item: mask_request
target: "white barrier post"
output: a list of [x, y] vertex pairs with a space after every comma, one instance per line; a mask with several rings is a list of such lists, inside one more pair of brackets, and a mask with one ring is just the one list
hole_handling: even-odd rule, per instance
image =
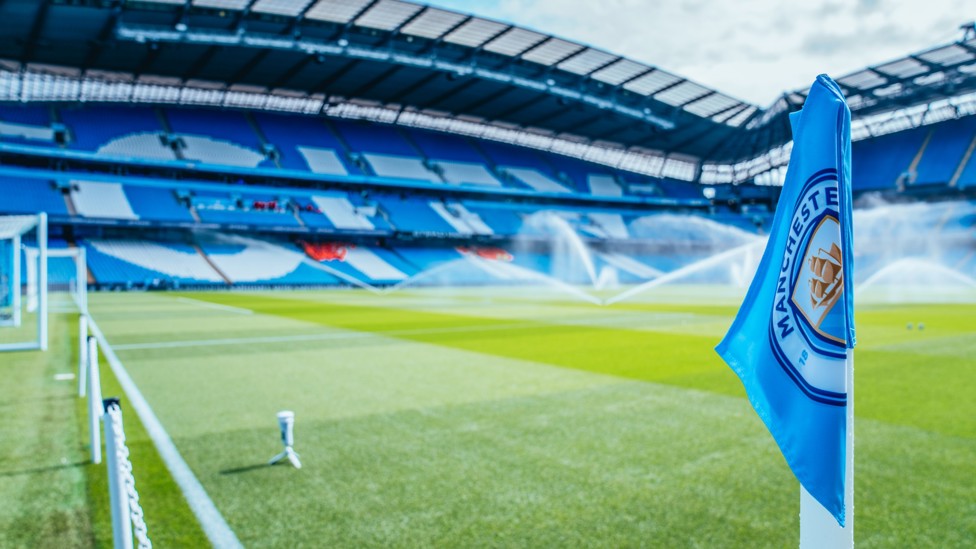
[[78, 305], [82, 313], [88, 314], [87, 306], [88, 302], [87, 295], [87, 283], [88, 279], [87, 258], [86, 249], [83, 247], [78, 247], [78, 255], [76, 259], [76, 268]]
[[88, 397], [91, 455], [93, 464], [101, 464], [101, 442], [99, 428], [99, 421], [102, 415], [103, 408], [100, 387], [97, 340], [91, 335], [88, 339]]
[[12, 268], [11, 279], [12, 277], [12, 320], [14, 326], [20, 326], [22, 320], [21, 316], [22, 312], [21, 295], [21, 254], [23, 253], [21, 247], [21, 239], [20, 235], [14, 235], [12, 242], [13, 247]]
[[79, 337], [78, 356], [79, 360], [78, 367], [78, 396], [82, 398], [86, 396], [87, 369], [88, 353], [88, 316], [82, 313], [79, 317]]
[[48, 311], [49, 307], [48, 294], [48, 254], [47, 241], [48, 237], [47, 214], [43, 212], [38, 214], [38, 238], [39, 256], [39, 278], [38, 282], [39, 288], [38, 333], [40, 350], [45, 352], [48, 348]]
[[116, 433], [115, 421], [110, 410], [114, 406], [117, 410], [120, 402], [115, 397], [103, 400], [104, 412], [103, 420], [106, 449], [106, 461], [110, 500], [111, 518], [113, 533], [113, 546], [117, 549], [131, 549], [133, 545], [129, 508], [129, 499], [126, 485], [119, 462], [119, 452], [120, 444], [124, 443]]

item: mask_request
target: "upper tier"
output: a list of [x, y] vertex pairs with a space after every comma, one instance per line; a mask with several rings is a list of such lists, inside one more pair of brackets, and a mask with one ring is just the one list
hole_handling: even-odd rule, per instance
[[271, 169], [294, 175], [314, 174], [340, 181], [352, 177], [373, 176], [421, 184], [473, 190], [514, 190], [532, 194], [541, 193], [606, 197], [636, 196], [702, 199], [698, 185], [672, 180], [655, 178], [533, 149], [457, 135], [360, 121], [305, 116], [229, 110], [166, 108], [109, 104], [53, 106], [0, 104], [0, 143], [51, 149], [126, 162], [222, 167]]

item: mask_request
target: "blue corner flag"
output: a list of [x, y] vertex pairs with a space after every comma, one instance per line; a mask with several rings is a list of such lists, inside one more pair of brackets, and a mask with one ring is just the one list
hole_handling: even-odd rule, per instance
[[752, 405], [766, 425], [801, 485], [843, 526], [845, 522], [845, 473], [848, 394], [846, 360], [854, 346], [850, 113], [838, 84], [823, 74], [813, 84], [802, 110], [790, 115], [794, 144], [782, 193], [776, 209], [769, 240], [754, 279], [731, 328], [716, 350], [742, 381]]

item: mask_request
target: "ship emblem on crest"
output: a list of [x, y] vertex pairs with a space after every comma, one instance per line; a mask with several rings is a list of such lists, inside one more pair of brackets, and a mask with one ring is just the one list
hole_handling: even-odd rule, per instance
[[798, 263], [792, 301], [797, 310], [805, 320], [810, 329], [828, 340], [840, 343], [844, 342], [840, 324], [837, 318], [831, 321], [827, 321], [835, 305], [842, 299], [844, 288], [843, 252], [839, 245], [840, 229], [837, 218], [829, 214], [821, 218], [813, 227], [805, 247], [802, 265]]
[[841, 250], [835, 243], [831, 243], [829, 252], [820, 247], [815, 254], [811, 254], [807, 257], [811, 276], [809, 280], [811, 304], [814, 311], [821, 313], [814, 324], [818, 327], [824, 317], [832, 308], [842, 293], [843, 287], [843, 274]]

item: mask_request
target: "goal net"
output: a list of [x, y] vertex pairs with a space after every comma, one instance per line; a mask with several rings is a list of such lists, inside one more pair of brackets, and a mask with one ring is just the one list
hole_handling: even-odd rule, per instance
[[88, 274], [84, 249], [71, 246], [68, 242], [58, 238], [49, 239], [45, 214], [24, 216], [0, 216], [0, 351], [46, 349], [49, 315], [87, 313], [87, 296]]

